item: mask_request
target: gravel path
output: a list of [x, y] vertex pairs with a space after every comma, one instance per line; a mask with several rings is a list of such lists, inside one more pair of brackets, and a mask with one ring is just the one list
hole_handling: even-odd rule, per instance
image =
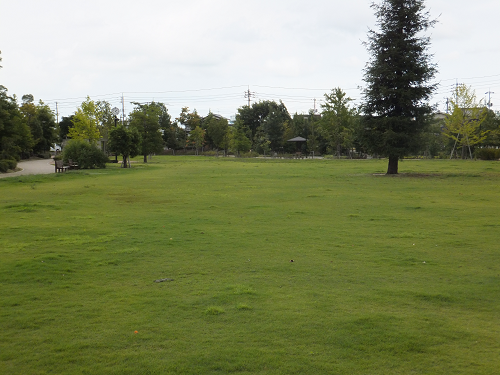
[[22, 161], [17, 164], [17, 168], [23, 168], [20, 171], [11, 173], [0, 173], [0, 178], [13, 177], [23, 175], [46, 174], [55, 173], [54, 161], [51, 159], [31, 159], [33, 160]]

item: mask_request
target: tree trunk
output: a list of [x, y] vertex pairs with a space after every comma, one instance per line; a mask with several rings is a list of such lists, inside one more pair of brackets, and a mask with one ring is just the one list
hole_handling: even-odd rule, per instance
[[387, 174], [389, 175], [392, 174], [398, 174], [398, 164], [399, 158], [396, 156], [390, 156], [389, 159]]
[[147, 164], [147, 156], [145, 153], [143, 156], [144, 160], [143, 158], [145, 164], [146, 162]]
[[123, 168], [127, 168], [127, 156], [129, 155], [123, 155], [122, 169]]

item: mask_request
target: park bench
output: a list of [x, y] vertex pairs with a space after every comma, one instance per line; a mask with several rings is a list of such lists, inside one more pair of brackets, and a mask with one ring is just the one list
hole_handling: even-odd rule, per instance
[[63, 165], [63, 160], [55, 160], [55, 171], [56, 173], [60, 172], [64, 172], [70, 168], [68, 167]]
[[79, 168], [78, 164], [73, 162], [72, 159], [68, 159], [68, 165], [69, 169], [77, 169]]

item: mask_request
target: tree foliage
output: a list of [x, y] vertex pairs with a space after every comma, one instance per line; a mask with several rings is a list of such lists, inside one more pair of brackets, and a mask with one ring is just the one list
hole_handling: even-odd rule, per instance
[[75, 139], [86, 140], [91, 143], [96, 143], [101, 138], [100, 125], [104, 114], [101, 108], [93, 101], [88, 97], [77, 110], [72, 119], [73, 125], [69, 130], [68, 135], [71, 139]]
[[261, 141], [263, 133], [265, 136], [270, 143], [270, 148], [274, 150], [279, 150], [284, 144], [284, 134], [286, 127], [286, 123], [291, 121], [291, 118], [286, 107], [281, 100], [278, 104], [274, 101], [262, 101], [251, 104], [251, 106], [243, 106], [238, 109], [238, 113], [236, 117], [237, 121], [241, 124], [240, 129], [246, 129], [246, 136], [256, 147]]
[[144, 158], [144, 162], [147, 162], [147, 156], [159, 152], [163, 149], [163, 139], [160, 127], [160, 121], [164, 115], [164, 105], [160, 103], [154, 102], [143, 104], [134, 102], [135, 108], [129, 116], [130, 122], [130, 126], [136, 129], [141, 137], [141, 149], [140, 153]]
[[29, 127], [33, 139], [32, 152], [35, 154], [42, 154], [49, 151], [56, 140], [56, 124], [54, 115], [51, 109], [40, 100], [37, 106], [36, 104], [35, 106], [33, 94], [22, 95], [22, 104], [19, 108], [25, 120]]
[[16, 100], [8, 95], [5, 87], [0, 85], [0, 160], [19, 160], [23, 157], [29, 157], [29, 154], [34, 144], [30, 129], [23, 115], [17, 105]]
[[488, 131], [486, 139], [482, 141], [480, 145], [484, 147], [500, 147], [500, 112], [495, 112], [491, 109], [487, 109], [486, 117], [484, 121], [481, 125], [481, 129]]
[[244, 153], [248, 152], [252, 147], [252, 143], [247, 135], [247, 130], [244, 124], [240, 120], [236, 120], [236, 122], [232, 128], [230, 138], [231, 139], [230, 146], [233, 151], [237, 154]]
[[131, 128], [129, 129], [121, 125], [120, 125], [115, 128], [111, 129], [109, 133], [109, 141], [108, 146], [111, 151], [123, 156], [122, 168], [127, 168], [127, 160], [129, 157], [133, 157], [137, 156], [140, 152], [141, 148], [140, 146], [141, 142], [140, 135], [136, 128]]
[[481, 101], [477, 102], [476, 96], [472, 88], [465, 85], [457, 85], [454, 97], [450, 100], [451, 106], [451, 114], [447, 115], [445, 119], [445, 130], [444, 134], [454, 140], [454, 145], [452, 155], [456, 145], [462, 148], [462, 159], [464, 159], [468, 149], [470, 157], [472, 158], [471, 146], [478, 144], [487, 138], [488, 130], [482, 130], [481, 125], [487, 119], [488, 111]]
[[195, 129], [196, 127], [201, 125], [201, 118], [198, 114], [196, 110], [196, 109], [191, 112], [189, 112], [189, 107], [183, 107], [180, 114], [178, 118], [176, 119], [178, 123], [182, 124], [186, 130], [188, 132]]
[[65, 139], [67, 139], [70, 128], [73, 126], [74, 115], [69, 115], [71, 116], [63, 116], [60, 122], [59, 123], [58, 135], [57, 139], [60, 144], [62, 144]]
[[199, 154], [199, 150], [203, 145], [206, 131], [199, 126], [195, 126], [197, 127], [191, 131], [187, 140], [195, 147], [196, 153], [197, 156]]
[[421, 148], [424, 133], [429, 123], [432, 107], [427, 103], [437, 85], [430, 83], [436, 72], [436, 66], [431, 63], [431, 56], [427, 51], [430, 44], [430, 38], [419, 34], [434, 26], [436, 21], [430, 19], [430, 15], [425, 9], [423, 0], [382, 0], [380, 4], [372, 4], [377, 20], [379, 31], [370, 30], [366, 45], [371, 57], [365, 69], [364, 78], [366, 84], [363, 109], [365, 114], [362, 136], [365, 147], [371, 152], [389, 157], [388, 174], [398, 173], [398, 159]]
[[208, 142], [210, 146], [216, 148], [217, 152], [220, 149], [225, 149], [227, 145], [227, 140], [229, 128], [227, 119], [216, 115], [210, 112], [207, 117], [204, 118], [203, 125], [206, 130], [206, 137]]
[[340, 157], [343, 148], [352, 148], [354, 143], [355, 129], [355, 124], [358, 113], [357, 109], [350, 104], [353, 100], [340, 88], [335, 88], [328, 94], [324, 95], [325, 99], [322, 105], [322, 117], [320, 123], [322, 136], [328, 141], [330, 151]]

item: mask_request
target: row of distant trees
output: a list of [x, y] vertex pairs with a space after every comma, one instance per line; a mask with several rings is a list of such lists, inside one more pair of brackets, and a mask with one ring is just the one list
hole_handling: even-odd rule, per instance
[[[365, 144], [366, 130], [363, 119], [363, 108], [355, 104], [340, 87], [326, 94], [320, 111], [311, 110], [308, 114], [295, 114], [291, 116], [283, 102], [261, 101], [238, 108], [235, 122], [230, 124], [226, 118], [210, 113], [204, 117], [184, 106], [177, 118], [172, 119], [165, 105], [159, 102], [137, 103], [125, 122], [117, 121], [110, 104], [105, 101], [95, 101], [88, 97], [71, 116], [62, 118], [60, 123], [56, 125], [54, 114], [48, 106], [41, 101], [36, 104], [33, 95], [24, 95], [20, 105], [15, 97], [8, 97], [6, 88], [0, 87], [0, 159], [18, 160], [29, 156], [46, 154], [55, 143], [62, 144], [69, 139], [84, 140], [91, 143], [103, 142], [108, 151], [115, 152], [123, 157], [124, 161], [130, 156], [143, 155], [145, 163], [148, 155], [158, 153], [167, 147], [173, 151], [191, 149], [196, 153], [209, 150], [225, 155], [229, 152], [239, 155], [251, 151], [265, 155], [297, 152], [296, 144], [286, 141], [297, 136], [307, 139], [299, 151], [305, 154], [330, 154], [336, 157], [361, 157], [369, 152]], [[421, 147], [414, 152], [414, 156], [429, 156], [472, 157], [476, 148], [500, 148], [500, 114], [492, 111], [476, 98], [470, 87], [459, 85], [453, 94], [448, 115], [435, 115], [426, 132]]]

